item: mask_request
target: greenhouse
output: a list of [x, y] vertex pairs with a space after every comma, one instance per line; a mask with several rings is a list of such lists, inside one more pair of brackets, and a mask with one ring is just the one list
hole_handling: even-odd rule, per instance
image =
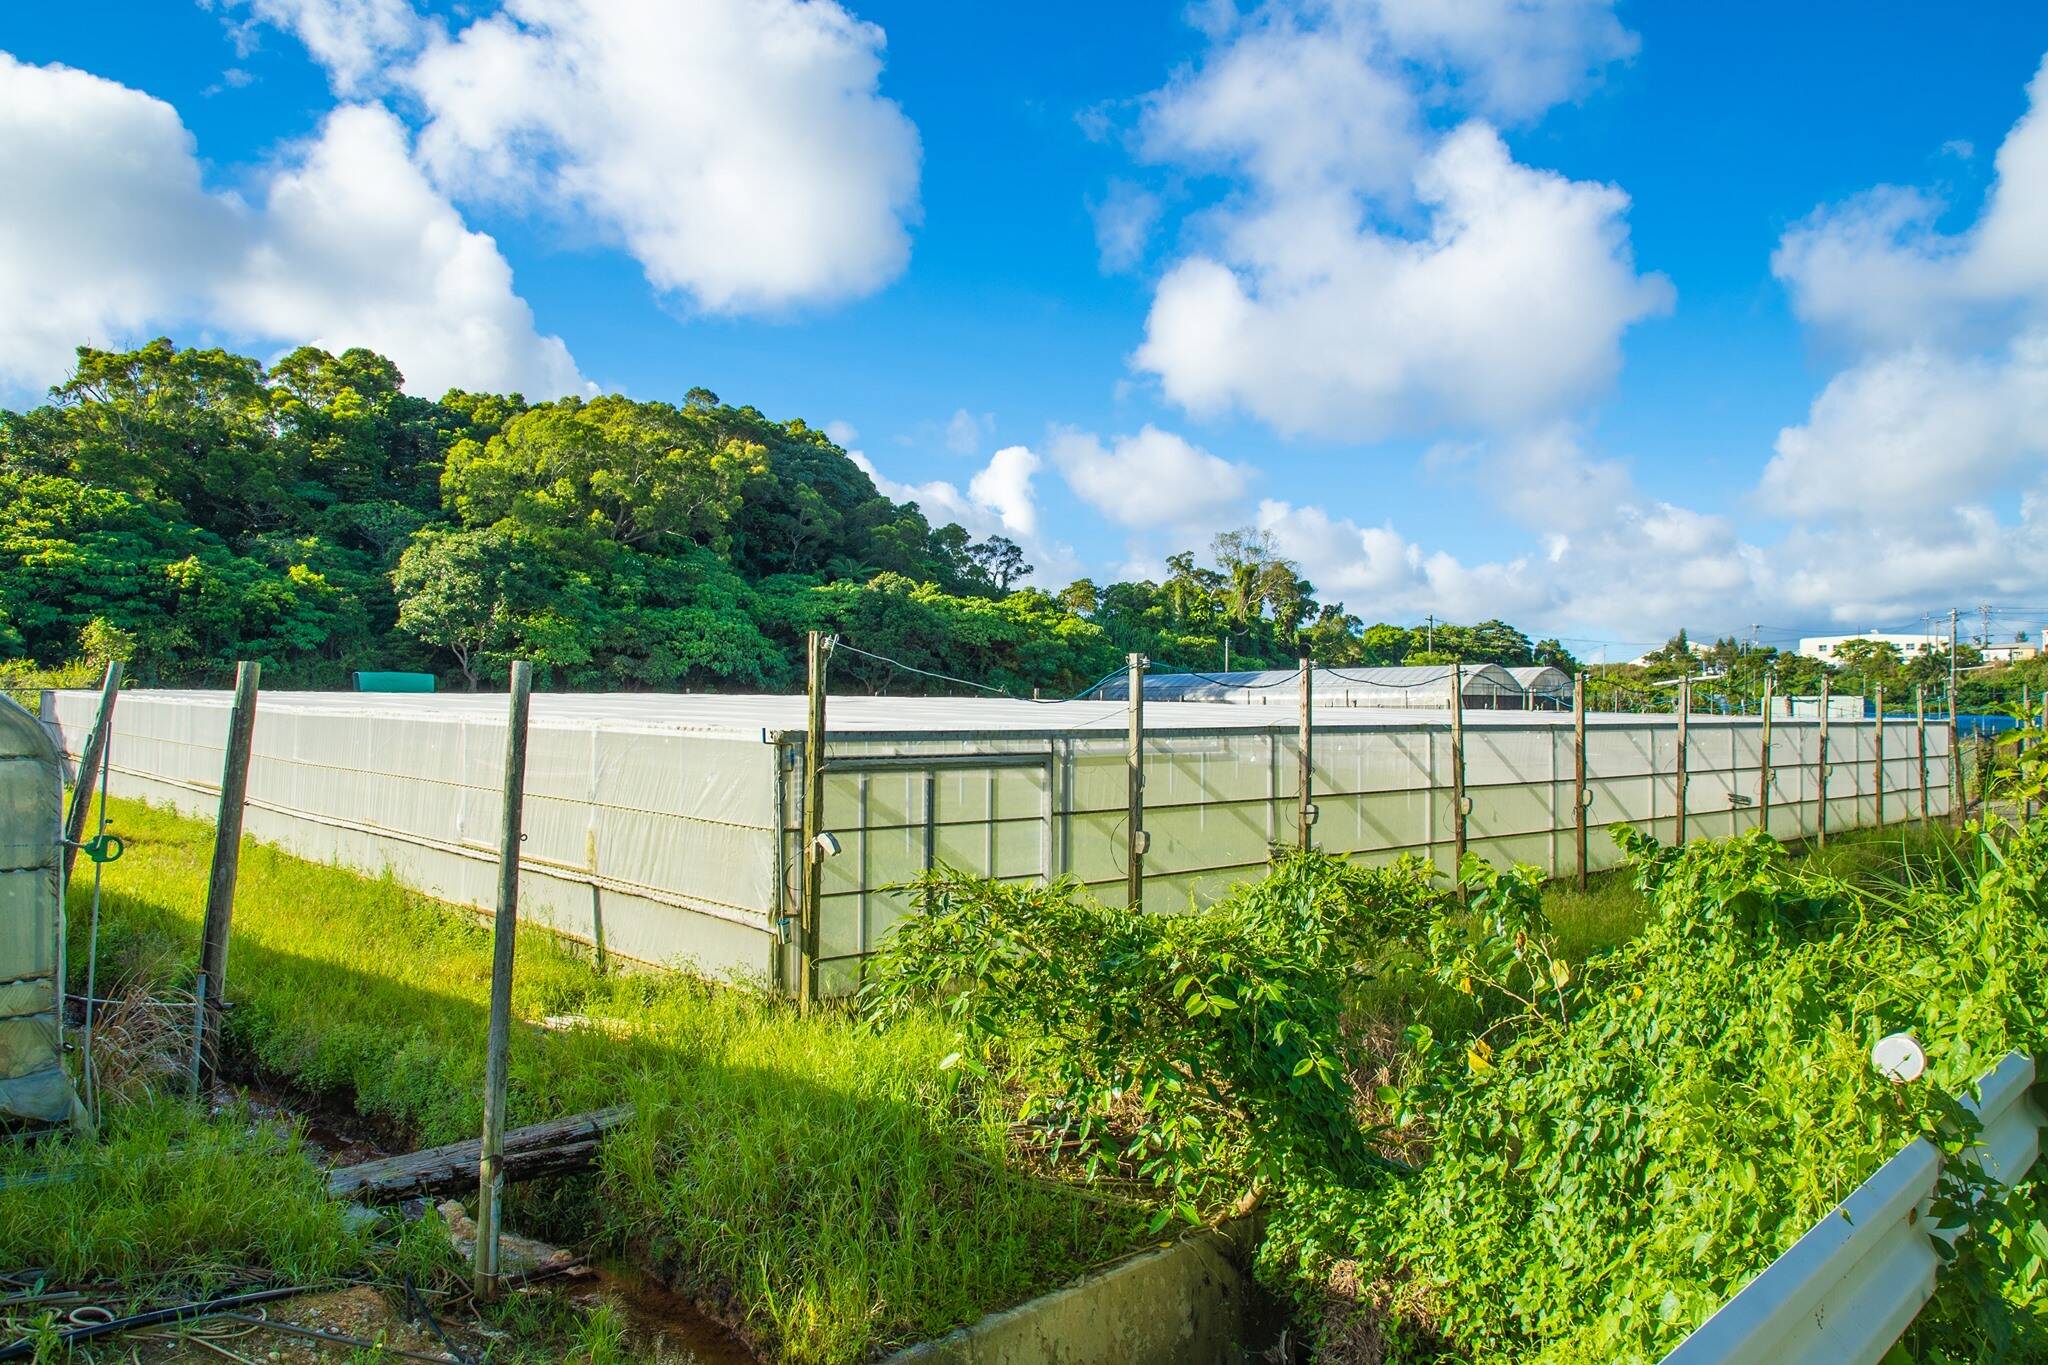
[[[1315, 705], [1352, 708], [1449, 709], [1454, 676], [1459, 677], [1459, 689], [1465, 709], [1496, 710], [1524, 709], [1525, 693], [1508, 671], [1491, 664], [1473, 664], [1457, 669], [1449, 665], [1354, 668], [1314, 668], [1311, 686]], [[1200, 701], [1299, 706], [1300, 673], [1296, 669], [1217, 673], [1146, 673], [1143, 692], [1147, 701]], [[1120, 674], [1094, 686], [1085, 696], [1090, 699], [1122, 699], [1129, 696], [1128, 678]]]
[[[817, 970], [825, 991], [843, 991], [905, 905], [899, 884], [938, 863], [1007, 880], [1071, 876], [1108, 903], [1124, 904], [1129, 848], [1142, 845], [1142, 907], [1163, 913], [1205, 906], [1299, 836], [1300, 709], [1149, 700], [1144, 707], [1141, 841], [1129, 838], [1129, 702], [833, 696], [827, 711], [822, 826], [836, 847], [823, 866]], [[532, 698], [520, 910], [603, 955], [788, 986], [797, 978], [792, 936], [802, 824], [805, 698], [767, 695], [545, 694]], [[455, 903], [488, 907], [495, 897], [506, 699], [502, 695], [263, 693], [257, 711], [245, 828], [252, 837], [399, 881]], [[1448, 872], [1457, 862], [1459, 780], [1467, 801], [1462, 832], [1471, 851], [1567, 874], [1575, 870], [1575, 730], [1569, 714], [1474, 710], [1456, 730], [1444, 711], [1353, 707], [1318, 696], [1312, 719], [1312, 834], [1321, 848], [1378, 858], [1417, 853]], [[1788, 838], [1818, 827], [1819, 725], [1811, 722], [1693, 716], [1688, 734], [1688, 834], [1724, 835], [1759, 823]], [[121, 697], [111, 749], [111, 790], [210, 817], [219, 789], [229, 694], [136, 690]], [[1833, 829], [1945, 814], [1950, 800], [1946, 725], [1833, 723], [1827, 819]], [[1677, 831], [1677, 724], [1674, 716], [1593, 714], [1585, 727], [1590, 867], [1618, 860], [1606, 827], [1628, 821], [1668, 839]], [[93, 718], [97, 693], [49, 692], [42, 713], [74, 760]], [[1768, 808], [1762, 802], [1765, 734], [1769, 735]]]
[[1573, 703], [1573, 684], [1570, 675], [1560, 669], [1549, 666], [1509, 667], [1505, 670], [1524, 694], [1526, 710], [1569, 710]]
[[61, 984], [64, 978], [64, 951], [61, 764], [49, 738], [33, 717], [9, 699], [0, 696], [0, 1128], [20, 1122], [57, 1124], [77, 1115], [78, 1103], [63, 1064]]

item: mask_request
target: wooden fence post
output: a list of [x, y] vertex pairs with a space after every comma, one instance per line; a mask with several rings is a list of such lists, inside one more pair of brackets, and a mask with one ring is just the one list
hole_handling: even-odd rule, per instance
[[89, 806], [102, 777], [115, 707], [125, 667], [120, 660], [112, 660], [107, 666], [96, 714], [82, 750], [65, 825], [63, 857], [63, 885], [70, 884], [79, 846], [83, 839]]
[[799, 916], [799, 1005], [807, 1011], [818, 999], [817, 961], [819, 953], [823, 863], [820, 836], [824, 830], [824, 749], [826, 732], [827, 659], [832, 645], [823, 632], [812, 630], [807, 636], [807, 702]]
[[203, 925], [197, 989], [202, 1001], [201, 1032], [195, 1052], [201, 1060], [217, 1056], [221, 1009], [227, 977], [227, 960], [261, 665], [250, 660], [237, 663], [236, 682], [224, 746], [223, 769]]
[[1312, 847], [1312, 830], [1317, 814], [1313, 801], [1313, 666], [1311, 658], [1305, 656], [1300, 659], [1300, 696], [1298, 802], [1298, 845], [1304, 849]]
[[1919, 821], [1923, 827], [1929, 822], [1929, 791], [1925, 695], [1924, 685], [1915, 685], [1915, 714], [1917, 775], [1919, 791]]
[[1588, 807], [1585, 679], [1582, 673], [1573, 678], [1574, 802], [1574, 821], [1578, 888], [1584, 892], [1589, 886], [1588, 852]]
[[511, 666], [507, 737], [503, 773], [500, 864], [494, 932], [482, 1138], [479, 1157], [479, 1192], [473, 1286], [478, 1298], [490, 1300], [498, 1288], [500, 1219], [504, 1178], [503, 1144], [506, 1120], [512, 978], [515, 964], [519, 870], [531, 673], [530, 663], [516, 660]]
[[1450, 706], [1450, 722], [1453, 806], [1454, 878], [1460, 889], [1461, 899], [1464, 894], [1461, 869], [1467, 849], [1468, 839], [1464, 729], [1464, 711], [1462, 699], [1462, 662], [1452, 664]]
[[1821, 681], [1819, 700], [1818, 765], [1817, 779], [1819, 800], [1817, 814], [1817, 845], [1825, 849], [1828, 833], [1828, 812], [1831, 688], [1830, 679], [1824, 674]]
[[1873, 827], [1881, 829], [1885, 822], [1885, 732], [1884, 691], [1882, 685], [1875, 687], [1875, 726], [1874, 730], [1875, 746], [1874, 817]]
[[1759, 808], [1758, 826], [1768, 835], [1769, 829], [1770, 792], [1772, 779], [1771, 754], [1773, 723], [1772, 707], [1775, 678], [1767, 673], [1764, 683], [1761, 706]]
[[1675, 785], [1676, 811], [1675, 842], [1681, 846], [1687, 841], [1689, 780], [1689, 717], [1691, 709], [1691, 677], [1689, 670], [1681, 679], [1678, 697], [1679, 702], [1676, 737], [1676, 781]]
[[1127, 788], [1127, 907], [1142, 912], [1143, 882], [1143, 862], [1149, 842], [1143, 827], [1143, 727], [1144, 681], [1148, 660], [1140, 652], [1127, 655], [1128, 705]]

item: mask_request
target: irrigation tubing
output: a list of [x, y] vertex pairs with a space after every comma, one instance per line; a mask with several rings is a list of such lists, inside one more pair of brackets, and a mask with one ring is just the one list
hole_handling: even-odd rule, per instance
[[415, 1351], [348, 1335], [281, 1322], [266, 1317], [228, 1312], [219, 1316], [263, 1330], [268, 1330], [322, 1342], [346, 1345], [378, 1355], [391, 1355], [438, 1365], [470, 1365], [471, 1358], [449, 1346], [450, 1355], [438, 1355]]
[[[57, 1334], [57, 1342], [67, 1348], [93, 1338], [143, 1327], [220, 1315], [241, 1307], [315, 1292], [304, 1286], [285, 1286], [252, 1291], [143, 1312], [75, 1328]], [[0, 1361], [30, 1359], [36, 1355], [39, 1338], [25, 1338], [0, 1348]]]
[[453, 1359], [460, 1365], [473, 1365], [473, 1358], [450, 1340], [438, 1319], [417, 1289], [409, 1273], [402, 1275], [402, 1281], [408, 1301], [417, 1316], [425, 1322]]

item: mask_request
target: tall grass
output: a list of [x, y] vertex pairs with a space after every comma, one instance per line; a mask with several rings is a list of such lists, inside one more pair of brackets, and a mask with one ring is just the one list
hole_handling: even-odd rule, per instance
[[[636, 1122], [609, 1142], [594, 1185], [528, 1195], [512, 1217], [638, 1261], [718, 1310], [765, 1353], [794, 1361], [843, 1361], [934, 1334], [1057, 1283], [1138, 1243], [1147, 1213], [1034, 1177], [1006, 1159], [1003, 1121], [960, 1071], [939, 1069], [943, 1035], [920, 1019], [876, 1032], [833, 1010], [804, 1017], [781, 1002], [664, 975], [600, 976], [552, 936], [529, 928], [519, 934], [509, 1101], [514, 1124], [632, 1100]], [[250, 843], [243, 850], [228, 974], [228, 1041], [235, 1054], [275, 1080], [346, 1101], [409, 1140], [433, 1144], [478, 1131], [490, 957], [489, 930], [477, 916], [432, 902], [390, 880], [369, 880]], [[102, 974], [147, 968], [188, 975], [195, 955], [211, 827], [128, 802], [114, 803], [115, 822], [129, 852], [106, 873]], [[569, 1027], [539, 1027], [550, 1016], [577, 1016]]]

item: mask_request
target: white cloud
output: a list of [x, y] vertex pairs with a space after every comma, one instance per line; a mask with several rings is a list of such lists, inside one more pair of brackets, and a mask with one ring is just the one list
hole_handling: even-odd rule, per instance
[[1001, 534], [1018, 541], [1036, 567], [1028, 581], [1044, 584], [1061, 584], [1079, 572], [1079, 562], [1070, 545], [1041, 538], [1039, 511], [1033, 480], [1042, 463], [1038, 455], [1025, 446], [1009, 446], [995, 452], [987, 464], [969, 480], [965, 489], [947, 479], [914, 484], [899, 482], [884, 475], [862, 451], [849, 449], [849, 458], [871, 478], [880, 493], [896, 501], [916, 503], [931, 524], [958, 523], [979, 540]]
[[994, 428], [993, 414], [977, 416], [962, 408], [956, 411], [946, 424], [944, 438], [947, 449], [956, 454], [973, 455], [979, 451], [985, 433], [992, 432]]
[[212, 281], [235, 253], [242, 217], [238, 203], [204, 191], [191, 137], [171, 105], [116, 83], [65, 66], [32, 67], [0, 52], [0, 180], [8, 189], [0, 198], [0, 379], [28, 388], [53, 382], [67, 372], [78, 343], [112, 343], [165, 320], [201, 313]]
[[309, 340], [331, 351], [362, 344], [394, 358], [418, 392], [437, 394], [452, 386], [501, 385], [544, 399], [581, 388], [584, 384], [562, 340], [537, 334], [531, 309], [514, 291], [511, 269], [489, 236], [468, 230], [455, 209], [439, 196], [409, 158], [405, 130], [390, 113], [378, 106], [345, 106], [330, 114], [316, 138], [301, 147], [269, 186], [260, 238], [220, 290], [218, 318], [242, 334]]
[[835, 419], [826, 423], [822, 430], [828, 439], [843, 449], [850, 449], [859, 438], [858, 430], [849, 422]]
[[1892, 347], [1975, 340], [2039, 320], [2048, 306], [2048, 107], [2048, 60], [2028, 86], [2029, 108], [2004, 139], [1995, 159], [1996, 179], [1977, 222], [1959, 234], [1944, 234], [1935, 226], [1946, 206], [1918, 190], [1882, 185], [1839, 206], [1821, 209], [1786, 235], [1772, 259], [1773, 270], [1789, 289], [1801, 318], [1860, 347]]
[[[1156, 376], [1168, 398], [1199, 414], [1239, 407], [1284, 432], [1310, 431], [1365, 439], [1446, 425], [1501, 429], [1552, 418], [1610, 383], [1619, 365], [1621, 333], [1670, 305], [1669, 282], [1636, 273], [1625, 220], [1628, 198], [1618, 187], [1578, 181], [1517, 163], [1487, 117], [1527, 118], [1578, 88], [1598, 65], [1633, 49], [1606, 3], [1476, 4], [1455, 11], [1406, 1], [1336, 0], [1322, 5], [1273, 0], [1221, 35], [1201, 65], [1181, 71], [1147, 103], [1139, 145], [1144, 158], [1238, 177], [1243, 189], [1195, 220], [1213, 240], [1172, 265], [1160, 280], [1134, 365]], [[1435, 108], [1480, 115], [1439, 134], [1428, 116]]]
[[30, 67], [0, 53], [0, 173], [11, 190], [0, 202], [0, 378], [25, 387], [53, 382], [67, 373], [74, 345], [131, 343], [152, 329], [195, 324], [251, 341], [377, 347], [397, 363], [416, 392], [438, 393], [447, 385], [521, 389], [538, 399], [582, 386], [561, 339], [538, 334], [529, 308], [513, 291], [510, 270], [490, 237], [470, 231], [409, 163], [403, 129], [389, 113], [375, 106], [341, 108], [305, 143], [288, 149], [266, 181], [260, 206], [204, 189], [192, 137], [168, 103], [69, 67]]
[[969, 497], [978, 505], [993, 510], [1006, 530], [1015, 537], [1034, 538], [1038, 529], [1037, 507], [1031, 480], [1041, 464], [1039, 457], [1026, 447], [1017, 444], [994, 452], [988, 465], [971, 479], [968, 486]]
[[1107, 273], [1122, 273], [1135, 269], [1142, 260], [1153, 229], [1161, 213], [1161, 203], [1156, 195], [1127, 180], [1113, 178], [1103, 198], [1090, 204], [1101, 268]]
[[428, 111], [419, 149], [431, 172], [448, 189], [524, 207], [540, 206], [587, 222], [631, 252], [655, 287], [714, 312], [771, 310], [865, 295], [894, 279], [908, 262], [910, 225], [916, 220], [920, 149], [916, 130], [895, 103], [878, 93], [884, 34], [829, 0], [704, 0], [685, 6], [650, 0], [509, 0], [504, 9], [428, 46], [400, 79]]
[[2013, 476], [2048, 466], [2048, 330], [2025, 334], [1994, 356], [1956, 355], [1922, 347], [1877, 356], [1836, 375], [1814, 401], [1805, 423], [1782, 430], [1758, 491], [1764, 508], [1792, 517], [1848, 518], [1899, 527], [1920, 526], [1939, 508], [1984, 497], [2012, 485]]
[[372, 84], [383, 65], [396, 55], [412, 51], [423, 39], [427, 30], [409, 0], [226, 0], [231, 7], [246, 2], [254, 18], [294, 33], [312, 57], [328, 70], [331, 84], [337, 93], [350, 96]]
[[1074, 492], [1116, 522], [1128, 527], [1189, 526], [1214, 520], [1242, 503], [1256, 471], [1213, 455], [1179, 436], [1147, 424], [1137, 434], [1114, 436], [1107, 445], [1097, 435], [1070, 428], [1053, 428], [1048, 444], [1048, 454]]

